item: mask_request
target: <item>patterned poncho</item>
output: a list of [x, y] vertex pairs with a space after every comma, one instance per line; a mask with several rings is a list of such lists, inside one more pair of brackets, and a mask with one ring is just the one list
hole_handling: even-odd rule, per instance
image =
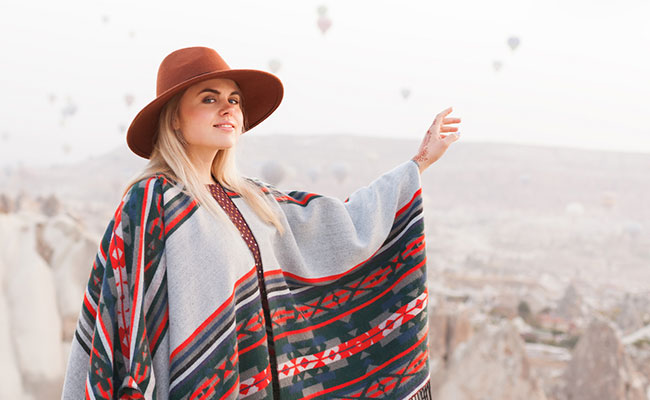
[[[63, 392], [63, 399], [273, 399], [267, 337], [254, 258], [242, 238], [223, 234], [225, 221], [216, 219], [163, 175], [141, 180], [125, 195], [106, 231], [94, 261], [70, 353]], [[260, 249], [271, 319], [281, 399], [430, 399], [427, 342], [427, 304], [425, 244], [420, 174], [416, 163], [409, 159], [350, 195], [346, 200], [300, 191], [281, 191], [256, 179], [250, 179], [272, 198], [286, 232], [281, 236], [273, 225], [263, 222], [237, 193], [228, 193], [252, 231]]]

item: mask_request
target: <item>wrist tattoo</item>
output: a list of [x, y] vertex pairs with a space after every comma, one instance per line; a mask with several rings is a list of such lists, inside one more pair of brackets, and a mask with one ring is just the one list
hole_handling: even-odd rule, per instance
[[421, 167], [426, 167], [428, 164], [429, 158], [427, 155], [426, 149], [430, 141], [432, 133], [429, 129], [420, 147], [420, 149], [418, 153], [413, 159], [419, 163]]
[[421, 153], [418, 153], [413, 159], [419, 163], [420, 163], [421, 166], [425, 166], [428, 160], [428, 157], [425, 155]]

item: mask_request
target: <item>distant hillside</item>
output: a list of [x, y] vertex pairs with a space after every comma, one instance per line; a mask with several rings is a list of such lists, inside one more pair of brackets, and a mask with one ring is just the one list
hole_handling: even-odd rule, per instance
[[[650, 192], [649, 188], [650, 154], [639, 154], [502, 144], [465, 142], [461, 139], [453, 145], [443, 157], [423, 174], [423, 187], [433, 206], [441, 208], [463, 207], [487, 212], [506, 209], [545, 213], [564, 213], [568, 204], [577, 202], [587, 209], [607, 208], [621, 218], [640, 220], [650, 220]], [[344, 199], [355, 189], [368, 183], [382, 173], [413, 156], [419, 147], [418, 140], [375, 138], [344, 135], [306, 136], [271, 135], [267, 136], [243, 135], [240, 143], [238, 164], [245, 175], [263, 178], [263, 166], [269, 161], [286, 166], [286, 176], [277, 186], [282, 188], [307, 190], [331, 195]], [[123, 184], [145, 165], [146, 161], [132, 154], [125, 145], [100, 157], [92, 158], [78, 164], [38, 170], [27, 169], [0, 176], [0, 191], [13, 193], [24, 192], [46, 195], [51, 193], [86, 200], [94, 199], [117, 205]], [[340, 183], [332, 170], [344, 171], [347, 165], [347, 177]]]

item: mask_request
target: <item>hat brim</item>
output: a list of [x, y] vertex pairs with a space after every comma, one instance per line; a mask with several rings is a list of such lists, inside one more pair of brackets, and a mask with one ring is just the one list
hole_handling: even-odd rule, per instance
[[192, 85], [205, 80], [216, 78], [231, 79], [237, 83], [242, 93], [244, 110], [248, 124], [247, 130], [252, 129], [275, 111], [283, 99], [283, 86], [280, 80], [274, 75], [261, 70], [239, 69], [232, 69], [202, 74], [181, 83], [163, 92], [140, 111], [133, 120], [127, 131], [127, 144], [134, 153], [144, 158], [149, 158], [157, 138], [158, 123], [160, 113], [165, 104], [176, 94]]

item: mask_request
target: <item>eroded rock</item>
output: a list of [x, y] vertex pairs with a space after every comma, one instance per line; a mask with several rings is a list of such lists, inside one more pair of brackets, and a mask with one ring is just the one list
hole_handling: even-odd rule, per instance
[[637, 400], [647, 400], [645, 392], [647, 383], [642, 375], [638, 373], [622, 344], [615, 328], [610, 322], [600, 319], [594, 319], [588, 326], [578, 342], [573, 352], [571, 360], [564, 375], [564, 379], [566, 383], [566, 394], [568, 400], [607, 400], [614, 399]]

